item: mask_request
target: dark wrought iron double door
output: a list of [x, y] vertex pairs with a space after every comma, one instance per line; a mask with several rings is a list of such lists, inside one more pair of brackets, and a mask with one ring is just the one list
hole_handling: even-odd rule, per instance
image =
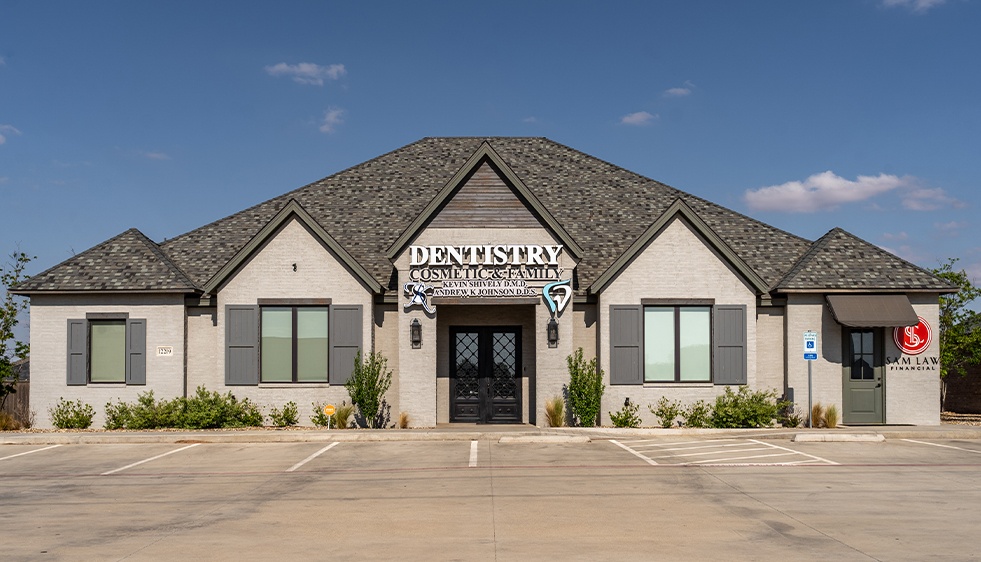
[[454, 422], [499, 423], [521, 423], [521, 327], [452, 327], [450, 331], [451, 340], [450, 419]]

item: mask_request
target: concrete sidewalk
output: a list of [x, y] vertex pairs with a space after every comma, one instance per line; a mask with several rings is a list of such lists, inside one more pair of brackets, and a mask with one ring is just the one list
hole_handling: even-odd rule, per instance
[[981, 439], [981, 426], [956, 425], [922, 426], [860, 426], [831, 429], [783, 428], [748, 429], [572, 428], [542, 428], [526, 425], [441, 424], [435, 428], [398, 430], [394, 429], [368, 430], [362, 429], [329, 430], [317, 428], [205, 430], [191, 431], [130, 431], [76, 430], [34, 432], [0, 432], [0, 444], [39, 445], [70, 444], [165, 443], [250, 443], [408, 441], [444, 441], [503, 440], [513, 442], [582, 443], [590, 439], [674, 439], [681, 437], [696, 439], [709, 438], [747, 438], [790, 441], [799, 435], [808, 440], [833, 441], [868, 441], [878, 434], [887, 439]]

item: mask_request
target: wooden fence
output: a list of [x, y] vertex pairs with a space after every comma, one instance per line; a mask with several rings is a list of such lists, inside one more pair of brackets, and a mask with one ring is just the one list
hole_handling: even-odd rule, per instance
[[19, 381], [16, 386], [16, 392], [7, 396], [6, 400], [1, 410], [10, 414], [15, 418], [23, 422], [30, 419], [30, 403], [29, 399], [30, 391], [30, 381]]

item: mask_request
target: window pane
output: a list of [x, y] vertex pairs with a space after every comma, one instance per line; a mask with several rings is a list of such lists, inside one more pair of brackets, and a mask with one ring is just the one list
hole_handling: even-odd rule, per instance
[[680, 311], [680, 332], [679, 336], [680, 352], [680, 381], [709, 381], [711, 377], [711, 370], [710, 319], [710, 309], [706, 307], [682, 307]]
[[674, 307], [645, 307], [644, 312], [644, 337], [645, 381], [673, 381], [675, 377], [675, 350]]
[[292, 308], [263, 308], [261, 316], [261, 381], [268, 382], [292, 381]]
[[126, 328], [124, 320], [92, 321], [90, 325], [90, 382], [125, 382], [126, 342]]
[[328, 365], [328, 308], [297, 308], [297, 381], [327, 381]]

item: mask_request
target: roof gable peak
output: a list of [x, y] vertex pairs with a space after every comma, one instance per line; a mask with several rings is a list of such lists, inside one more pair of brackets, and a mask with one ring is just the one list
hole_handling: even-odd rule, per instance
[[449, 180], [439, 192], [387, 250], [386, 257], [393, 261], [432, 221], [478, 168], [488, 162], [492, 167], [510, 187], [514, 193], [539, 219], [544, 227], [559, 239], [576, 261], [581, 260], [584, 254], [583, 249], [561, 225], [492, 146], [488, 139], [484, 139], [476, 150]]
[[278, 232], [280, 228], [291, 220], [296, 219], [313, 233], [314, 237], [328, 248], [372, 291], [381, 292], [382, 286], [310, 215], [296, 199], [291, 198], [253, 237], [248, 243], [244, 246], [205, 284], [204, 291], [208, 294], [214, 294], [261, 246]]

